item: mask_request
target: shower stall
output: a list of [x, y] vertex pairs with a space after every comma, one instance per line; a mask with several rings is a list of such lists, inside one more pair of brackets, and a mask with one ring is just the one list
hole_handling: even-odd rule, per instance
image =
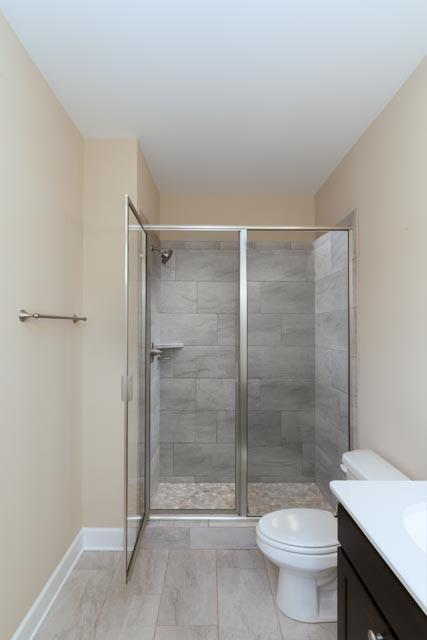
[[122, 394], [126, 405], [126, 516], [128, 555], [130, 560], [145, 514], [213, 516], [236, 518], [260, 516], [275, 509], [293, 506], [330, 508], [329, 481], [342, 477], [339, 464], [342, 453], [350, 447], [349, 407], [350, 361], [349, 267], [352, 263], [351, 229], [347, 227], [267, 227], [146, 225], [127, 197], [126, 202], [126, 306], [127, 312], [126, 365]]

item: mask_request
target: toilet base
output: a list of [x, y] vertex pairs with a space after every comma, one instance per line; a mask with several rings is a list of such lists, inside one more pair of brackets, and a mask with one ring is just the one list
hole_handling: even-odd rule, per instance
[[337, 621], [337, 585], [335, 568], [322, 573], [321, 577], [315, 577], [293, 572], [286, 567], [280, 567], [279, 574], [276, 602], [280, 610], [287, 616], [301, 622], [313, 623]]

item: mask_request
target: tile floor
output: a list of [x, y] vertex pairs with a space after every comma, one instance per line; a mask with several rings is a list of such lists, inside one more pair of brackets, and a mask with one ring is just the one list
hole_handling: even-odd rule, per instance
[[[233, 509], [235, 505], [235, 485], [231, 483], [165, 483], [161, 482], [152, 502], [152, 509]], [[280, 508], [303, 507], [331, 509], [331, 507], [315, 483], [308, 482], [306, 483], [249, 483], [248, 492], [248, 498], [250, 513], [258, 516]]]
[[274, 596], [278, 572], [255, 547], [255, 532], [253, 523], [242, 523], [238, 526], [232, 526], [216, 521], [174, 522], [154, 521], [147, 525], [131, 579], [127, 586], [123, 585], [122, 565], [119, 552], [87, 552], [83, 554], [55, 602], [39, 632], [35, 636], [36, 640], [336, 640], [336, 624], [301, 624], [287, 618], [275, 607]]

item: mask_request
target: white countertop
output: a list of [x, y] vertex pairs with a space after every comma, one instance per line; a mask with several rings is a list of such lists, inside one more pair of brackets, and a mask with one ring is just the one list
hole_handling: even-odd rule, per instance
[[375, 548], [425, 613], [427, 614], [427, 555], [420, 545], [416, 543], [408, 532], [404, 522], [404, 512], [410, 506], [427, 502], [427, 481], [332, 481], [330, 486], [333, 493], [358, 525]]

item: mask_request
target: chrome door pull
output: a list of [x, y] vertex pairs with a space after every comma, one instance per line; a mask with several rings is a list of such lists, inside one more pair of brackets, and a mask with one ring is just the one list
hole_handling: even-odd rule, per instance
[[155, 361], [154, 360], [154, 358], [158, 357], [160, 358], [163, 352], [162, 350], [154, 347], [154, 344], [152, 344], [152, 349], [151, 347], [150, 354], [151, 362]]
[[383, 634], [374, 632], [372, 629], [369, 629], [367, 633], [367, 640], [385, 640]]

